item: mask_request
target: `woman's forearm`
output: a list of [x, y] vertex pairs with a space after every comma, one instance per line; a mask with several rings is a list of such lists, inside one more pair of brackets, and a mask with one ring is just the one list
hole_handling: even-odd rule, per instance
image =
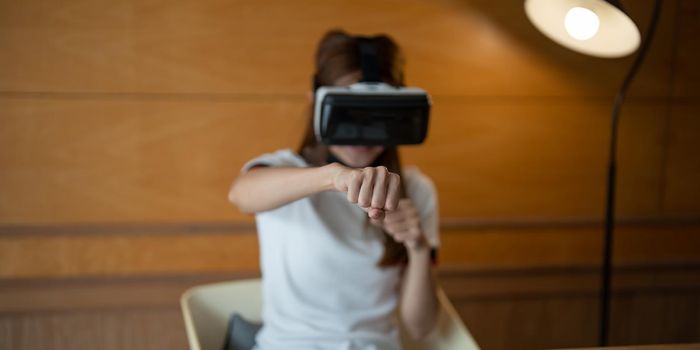
[[432, 270], [430, 254], [430, 248], [427, 246], [417, 249], [409, 249], [409, 261], [403, 280], [401, 304], [400, 304], [402, 320], [406, 328], [414, 339], [420, 339], [427, 335], [432, 329], [437, 319], [439, 311], [439, 307], [436, 292], [436, 285]]
[[275, 209], [286, 204], [318, 192], [334, 190], [333, 178], [338, 169], [336, 164], [330, 164], [325, 166], [308, 168], [258, 167], [252, 169], [238, 177], [230, 189], [228, 199], [244, 213], [253, 213]]

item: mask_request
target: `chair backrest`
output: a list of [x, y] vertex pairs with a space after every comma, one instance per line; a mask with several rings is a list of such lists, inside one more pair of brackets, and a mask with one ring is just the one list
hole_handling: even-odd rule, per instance
[[260, 322], [261, 318], [260, 312], [261, 308], [261, 288], [259, 279], [242, 280], [203, 285], [190, 288], [181, 296], [181, 306], [189, 343], [192, 350], [221, 350], [224, 344], [229, 317], [235, 311], [248, 320]]
[[[189, 289], [181, 296], [181, 306], [185, 323], [190, 349], [195, 350], [221, 350], [224, 342], [229, 316], [235, 311], [248, 320], [261, 322], [261, 279], [250, 279], [197, 286]], [[410, 339], [402, 334], [402, 344], [406, 350], [428, 349], [443, 350], [475, 350], [479, 349], [473, 338], [442, 290], [438, 289], [438, 297], [441, 307], [440, 317], [436, 326], [426, 338], [417, 342]]]

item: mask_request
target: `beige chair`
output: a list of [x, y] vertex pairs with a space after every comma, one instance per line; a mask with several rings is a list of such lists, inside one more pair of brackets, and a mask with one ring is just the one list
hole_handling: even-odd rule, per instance
[[[259, 279], [250, 279], [197, 286], [189, 289], [181, 296], [181, 305], [189, 343], [192, 350], [222, 350], [229, 316], [235, 311], [245, 318], [252, 321], [261, 322], [261, 284]], [[402, 336], [402, 342], [406, 350], [420, 349], [451, 350], [478, 350], [479, 348], [442, 290], [439, 290], [438, 297], [442, 310], [438, 324], [429, 336], [419, 342], [411, 341]]]

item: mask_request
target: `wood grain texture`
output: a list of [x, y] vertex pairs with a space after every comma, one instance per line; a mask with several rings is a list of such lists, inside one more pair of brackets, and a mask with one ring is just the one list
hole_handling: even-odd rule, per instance
[[10, 239], [2, 239], [0, 244], [2, 252], [1, 278], [22, 277], [64, 277], [114, 275], [121, 276], [133, 274], [168, 273], [175, 273], [179, 271], [198, 272], [227, 271], [258, 271], [258, 247], [255, 235], [232, 235], [211, 233], [204, 235], [146, 235], [142, 236], [124, 235], [61, 237], [45, 237]]
[[669, 135], [665, 187], [663, 205], [663, 209], [668, 216], [677, 215], [682, 215], [695, 212], [700, 204], [700, 151], [700, 140], [698, 132], [700, 128], [700, 106], [692, 105], [690, 106], [677, 106], [672, 109], [672, 115], [669, 122]]
[[[91, 234], [19, 235], [0, 237], [0, 279], [96, 276], [116, 276], [234, 271], [241, 273], [259, 273], [258, 242], [253, 230], [247, 233], [208, 232], [196, 234], [166, 232], [166, 233]], [[440, 267], [464, 266], [483, 269], [500, 269], [597, 266], [600, 262], [602, 231], [597, 227], [540, 228], [445, 230], [441, 233]], [[619, 227], [615, 245], [615, 263], [619, 266], [635, 266], [649, 264], [700, 264], [700, 229], [697, 225], [651, 227]]]
[[[444, 217], [520, 217], [595, 216], [602, 212], [609, 101], [631, 59], [599, 60], [570, 52], [544, 39], [525, 18], [520, 1], [495, 4], [488, 1], [414, 1], [385, 3], [338, 1], [308, 4], [279, 1], [261, 3], [209, 1], [169, 4], [156, 0], [115, 4], [82, 0], [65, 6], [36, 2], [1, 2], [2, 23], [0, 69], [0, 160], [4, 170], [0, 174], [0, 219], [3, 223], [20, 224], [168, 221], [182, 222], [233, 219], [251, 222], [225, 202], [224, 193], [243, 162], [257, 155], [283, 147], [294, 147], [301, 135], [312, 50], [323, 30], [337, 26], [365, 33], [387, 30], [405, 45], [409, 77], [433, 93], [436, 103], [431, 135], [424, 147], [406, 150], [406, 162], [420, 165], [438, 184]], [[686, 215], [700, 212], [694, 201], [667, 195], [665, 179], [670, 112], [686, 93], [670, 93], [695, 82], [688, 56], [697, 51], [692, 31], [696, 6], [687, 1], [666, 1], [653, 49], [632, 89], [633, 97], [623, 111], [618, 213], [635, 216], [661, 215], [678, 200]], [[651, 0], [627, 6], [630, 13], [644, 30]], [[668, 186], [683, 193], [686, 181]], [[695, 127], [683, 132], [695, 134]]]
[[235, 103], [211, 101], [188, 102], [176, 101], [86, 100], [2, 99], [3, 114], [0, 118], [6, 127], [0, 129], [1, 159], [3, 164], [0, 207], [1, 220], [6, 223], [97, 222], [191, 221], [195, 217], [205, 220], [235, 217], [249, 221], [250, 217], [239, 213], [227, 200], [228, 189], [244, 162], [262, 153], [296, 144], [300, 139], [304, 124], [303, 106], [293, 101], [252, 101]]
[[[590, 101], [469, 101], [444, 103], [437, 97], [430, 135], [424, 146], [404, 149], [407, 162], [417, 164], [433, 178], [440, 193], [441, 215], [447, 217], [554, 217], [598, 216], [603, 210], [608, 130], [608, 102]], [[631, 104], [624, 115], [635, 117], [623, 124], [620, 139], [620, 169], [618, 207], [622, 215], [649, 215], [657, 211], [661, 155], [663, 110], [659, 105]]]
[[[458, 310], [478, 343], [484, 350], [573, 348], [592, 347], [597, 344], [598, 320], [598, 302], [595, 296], [569, 297], [551, 296], [507, 299], [501, 300], [497, 299], [458, 303]], [[611, 307], [614, 314], [611, 324], [611, 345], [638, 345], [619, 349], [646, 349], [646, 347], [636, 347], [641, 344], [694, 343], [700, 341], [695, 320], [699, 315], [697, 294], [677, 293], [669, 292], [665, 295], [658, 294], [614, 297]], [[649, 350], [676, 349], [672, 346], [651, 348]], [[699, 348], [680, 346], [679, 350]]]
[[[98, 347], [158, 348], [166, 345], [170, 348], [184, 348], [184, 329], [178, 306], [178, 297], [190, 286], [233, 279], [236, 273], [232, 272], [210, 275], [152, 275], [139, 278], [127, 277], [38, 280], [6, 280], [0, 284], [0, 347], [31, 349], [68, 347], [77, 350]], [[598, 270], [594, 267], [575, 269], [534, 269], [521, 267], [509, 270], [462, 269], [438, 270], [439, 282], [482, 348], [486, 350], [534, 349], [590, 346], [596, 343], [597, 290]], [[700, 284], [698, 266], [687, 267], [677, 266], [644, 266], [617, 270], [615, 281], [612, 327], [613, 344], [643, 344], [677, 342], [697, 342], [700, 338], [696, 328], [700, 315]]]
[[[440, 253], [442, 265], [459, 264], [481, 267], [507, 267], [530, 266], [534, 267], [553, 266], [565, 267], [569, 266], [596, 265], [600, 263], [601, 253], [602, 228], [558, 228], [541, 229], [536, 228], [508, 230], [491, 229], [468, 231], [442, 231], [442, 241]], [[692, 262], [700, 252], [700, 238], [697, 227], [618, 227], [615, 244], [614, 259], [616, 265], [673, 262]]]
[[[165, 98], [152, 100], [0, 98], [0, 122], [7, 127], [0, 128], [0, 161], [5, 167], [0, 173], [0, 221], [10, 224], [92, 223], [97, 222], [176, 222], [234, 220], [250, 222], [251, 217], [238, 212], [226, 199], [228, 188], [245, 162], [264, 153], [283, 148], [295, 149], [302, 136], [307, 106], [301, 99], [252, 100], [174, 100]], [[429, 139], [420, 147], [402, 148], [404, 164], [417, 165], [434, 180], [439, 192], [442, 216], [497, 218], [520, 217], [597, 217], [603, 210], [608, 110], [608, 101], [578, 99], [559, 101], [550, 99], [498, 101], [436, 98]], [[621, 132], [618, 207], [621, 215], [640, 217], [657, 214], [662, 191], [664, 107], [655, 103], [633, 102], [626, 107]]]
[[22, 313], [26, 314], [47, 313], [81, 313], [96, 311], [143, 310], [179, 308], [179, 299], [186, 289], [198, 285], [236, 279], [259, 278], [259, 274], [243, 274], [230, 271], [216, 273], [212, 272], [188, 274], [147, 274], [127, 276], [64, 278], [40, 279], [25, 278], [21, 279], [4, 279], [0, 284], [0, 314]]
[[697, 34], [700, 30], [700, 3], [690, 0], [680, 1], [678, 8], [676, 31], [676, 45], [674, 59], [674, 77], [673, 96], [688, 98], [695, 101], [700, 94], [700, 67], [697, 63], [700, 59], [700, 40]]
[[187, 349], [187, 341], [180, 311], [171, 306], [165, 309], [123, 310], [92, 310], [80, 313], [0, 314], [0, 348], [7, 349], [133, 349]]
[[[1, 2], [3, 30], [0, 45], [5, 53], [0, 59], [0, 91], [124, 92], [216, 92], [302, 95], [309, 87], [314, 47], [322, 34], [330, 28], [340, 27], [358, 33], [389, 32], [403, 45], [408, 59], [408, 80], [439, 95], [484, 95], [611, 96], [632, 59], [603, 60], [587, 57], [561, 48], [541, 35], [526, 18], [521, 1], [494, 2], [485, 0], [399, 1], [272, 1], [260, 2], [215, 0], [174, 3], [160, 0], [112, 2], [81, 0], [65, 5], [35, 1], [19, 3], [8, 1]], [[639, 95], [663, 96], [669, 89], [670, 73], [668, 66], [672, 52], [676, 1], [666, 1], [656, 42], [639, 79]], [[626, 8], [643, 29], [648, 21], [651, 0], [631, 2]]]

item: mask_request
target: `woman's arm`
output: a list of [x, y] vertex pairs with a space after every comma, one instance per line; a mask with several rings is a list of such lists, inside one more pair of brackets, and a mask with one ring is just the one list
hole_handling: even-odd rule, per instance
[[432, 269], [429, 245], [425, 242], [407, 248], [409, 255], [408, 265], [404, 273], [401, 290], [401, 295], [400, 308], [402, 320], [406, 328], [414, 339], [420, 339], [429, 334], [436, 322], [439, 314], [439, 307], [436, 292], [436, 284]]
[[338, 169], [337, 164], [333, 163], [322, 167], [304, 168], [294, 168], [258, 166], [239, 176], [233, 184], [228, 195], [229, 201], [236, 205], [242, 212], [251, 213], [275, 209], [283, 205], [318, 192], [334, 190], [333, 178]]
[[414, 339], [420, 339], [427, 335], [435, 325], [439, 312], [439, 307], [436, 294], [436, 284], [432, 269], [432, 263], [430, 253], [431, 248], [421, 227], [420, 214], [410, 199], [400, 199], [397, 211], [389, 212], [383, 220], [372, 220], [373, 224], [380, 226], [398, 242], [404, 243], [408, 253], [408, 264], [403, 272], [401, 288], [400, 312], [402, 321], [407, 330]]
[[368, 215], [372, 218], [382, 218], [385, 210], [393, 210], [398, 206], [400, 182], [398, 175], [390, 172], [384, 167], [369, 167], [361, 169], [349, 168], [337, 163], [332, 163], [321, 167], [303, 168], [268, 167], [264, 166], [254, 168], [239, 176], [231, 187], [228, 199], [243, 212], [252, 213], [274, 209], [296, 200], [319, 192], [333, 190], [345, 192], [349, 201], [357, 204], [368, 211]]

